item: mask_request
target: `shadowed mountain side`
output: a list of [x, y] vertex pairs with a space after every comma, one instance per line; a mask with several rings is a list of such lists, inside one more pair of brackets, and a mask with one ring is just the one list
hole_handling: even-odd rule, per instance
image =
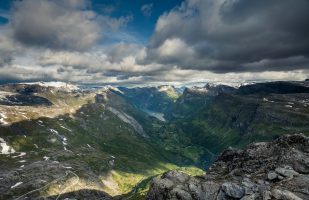
[[309, 83], [306, 81], [293, 82], [277, 81], [278, 82], [273, 82], [259, 83], [241, 86], [236, 93], [245, 95], [252, 94], [267, 94], [271, 93], [275, 94], [279, 94], [300, 93], [309, 93]]
[[[1, 136], [19, 153], [15, 153], [8, 156], [1, 155], [0, 174], [2, 184], [0, 184], [0, 196], [9, 198], [11, 195], [17, 196], [41, 187], [48, 183], [58, 178], [66, 169], [70, 169], [87, 181], [85, 188], [88, 184], [93, 185], [100, 191], [105, 191], [113, 195], [128, 192], [140, 181], [151, 176], [162, 173], [167, 170], [174, 169], [181, 165], [180, 161], [177, 166], [170, 160], [174, 157], [181, 157], [180, 155], [176, 155], [172, 152], [168, 152], [152, 143], [152, 138], [145, 138], [138, 133], [131, 124], [124, 121], [106, 108], [113, 105], [115, 109], [120, 109], [124, 102], [115, 100], [112, 103], [90, 103], [81, 107], [75, 114], [71, 114], [61, 115], [55, 118], [40, 118], [36, 120], [26, 120], [7, 126], [0, 126]], [[134, 108], [126, 105], [122, 112], [135, 118], [138, 122], [143, 121], [143, 126], [153, 119], [146, 119], [149, 117], [142, 112], [132, 109]], [[15, 184], [21, 182], [23, 183], [14, 189], [10, 188]], [[48, 187], [42, 191], [48, 194]], [[20, 152], [24, 152], [27, 154], [19, 156]]]
[[49, 106], [53, 105], [51, 101], [50, 101], [46, 98], [38, 96], [30, 95], [24, 95], [19, 94], [15, 95], [8, 96], [4, 99], [0, 99], [0, 103], [1, 105], [14, 106]]
[[[270, 94], [262, 96], [254, 95], [240, 96], [242, 95], [221, 94], [216, 97], [209, 105], [200, 109], [198, 113], [190, 118], [175, 120], [176, 126], [181, 128], [187, 135], [193, 144], [205, 147], [216, 155], [229, 146], [238, 147], [243, 147], [251, 142], [268, 141], [281, 135], [292, 133], [303, 133], [309, 136], [309, 127], [308, 123], [309, 117], [309, 108], [306, 103], [309, 98], [309, 93], [301, 93], [299, 94]], [[208, 161], [209, 157], [204, 159]]]
[[[25, 112], [25, 118], [18, 122], [12, 122], [11, 118], [21, 113], [18, 107], [3, 106], [3, 121], [8, 123], [0, 126], [1, 140], [1, 151], [7, 154], [0, 154], [0, 198], [7, 199], [21, 195], [44, 186], [48, 183], [54, 182], [32, 197], [45, 196], [52, 196], [71, 191], [88, 189], [102, 191], [112, 196], [137, 199], [142, 198], [147, 190], [150, 178], [161, 174], [166, 171], [183, 166], [199, 166], [204, 169], [210, 165], [217, 154], [229, 146], [242, 147], [251, 142], [270, 140], [286, 133], [302, 132], [308, 134], [309, 93], [275, 94], [260, 94], [240, 95], [235, 93], [235, 89], [227, 87], [206, 87], [204, 88], [193, 88], [179, 98], [174, 104], [184, 108], [170, 121], [161, 121], [147, 114], [122, 95], [108, 88], [86, 94], [82, 92], [65, 94], [61, 92], [48, 92], [38, 94], [47, 98], [61, 109], [67, 108], [64, 112], [57, 112], [56, 117], [40, 117], [55, 108], [47, 106], [30, 107], [26, 109], [39, 109], [35, 117]], [[70, 184], [72, 180], [65, 178], [61, 184], [53, 181], [64, 176], [68, 168], [80, 178], [77, 185], [63, 192], [66, 184]]]
[[63, 199], [67, 199], [65, 198], [72, 199], [82, 199], [101, 200], [111, 200], [112, 198], [111, 196], [104, 192], [96, 190], [84, 189], [75, 191], [72, 192], [64, 193], [59, 196], [59, 195], [52, 196], [41, 198], [37, 198], [37, 200], [54, 200], [58, 198]]
[[181, 94], [182, 93], [179, 93], [175, 87], [169, 86], [161, 86], [157, 87], [143, 87], [131, 88], [119, 87], [119, 91], [115, 91], [116, 93], [138, 108], [144, 110], [148, 110], [155, 111], [162, 114], [168, 111], [173, 105], [176, 100]]

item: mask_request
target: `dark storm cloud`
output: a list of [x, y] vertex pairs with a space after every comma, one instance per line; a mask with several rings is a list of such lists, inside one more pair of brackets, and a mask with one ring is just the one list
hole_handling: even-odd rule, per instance
[[0, 67], [2, 67], [6, 65], [10, 64], [13, 59], [13, 54], [15, 50], [13, 43], [9, 37], [7, 36], [5, 31], [0, 27]]
[[305, 0], [220, 0], [216, 1], [212, 0], [187, 0], [177, 9], [175, 9], [161, 16], [157, 22], [156, 29], [149, 46], [146, 62], [157, 62], [167, 64], [175, 64], [182, 68], [205, 70], [209, 70], [217, 72], [260, 71], [275, 70], [280, 71], [298, 69], [307, 69], [309, 66], [308, 58], [309, 54], [309, 1]]
[[10, 56], [10, 53], [4, 52], [3, 53], [1, 49], [0, 52], [0, 67], [2, 67], [8, 64], [10, 64], [13, 58]]
[[68, 0], [64, 1], [60, 0], [24, 0], [22, 1], [15, 1], [13, 6], [12, 17], [12, 26], [14, 38], [18, 41], [25, 45], [30, 46], [47, 47], [53, 49], [84, 50], [90, 47], [100, 39], [100, 27], [96, 20], [96, 13], [87, 9], [87, 1], [83, 0]]
[[[7, 24], [0, 24], [0, 80], [12, 81], [41, 80], [54, 80], [89, 83], [131, 83], [170, 82], [187, 82], [204, 80], [211, 81], [232, 80], [236, 82], [240, 80], [303, 80], [308, 77], [309, 59], [309, 0], [185, 0], [182, 5], [164, 13], [158, 20], [152, 37], [148, 46], [144, 46], [139, 38], [132, 38], [131, 25], [138, 24], [142, 13], [152, 17], [148, 19], [149, 23], [157, 16], [156, 9], [152, 12], [152, 4], [140, 5], [135, 12], [120, 16], [111, 7], [102, 12], [102, 8], [94, 8], [95, 2], [91, 5], [91, 0], [20, 0], [14, 1]], [[145, 27], [140, 25], [141, 36]]]
[[[6, 65], [10, 64], [13, 59], [12, 54], [12, 49], [10, 48], [11, 47], [1, 46], [0, 51], [0, 67], [2, 67]], [[2, 40], [1, 35], [0, 37], [0, 45], [2, 45], [5, 42], [3, 41]]]

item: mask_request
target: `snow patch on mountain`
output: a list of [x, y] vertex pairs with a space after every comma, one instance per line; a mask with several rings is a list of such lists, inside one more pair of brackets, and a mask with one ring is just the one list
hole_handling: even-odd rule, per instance
[[31, 85], [38, 85], [44, 87], [51, 87], [59, 89], [59, 90], [68, 91], [68, 92], [71, 91], [79, 90], [78, 86], [68, 83], [56, 81], [52, 82], [38, 82], [26, 83], [24, 84]]
[[107, 92], [108, 91], [112, 91], [117, 92], [123, 94], [124, 94], [123, 91], [119, 90], [119, 88], [111, 85], [107, 85], [99, 87], [100, 89], [100, 91]]
[[21, 152], [20, 154], [16, 156], [12, 156], [12, 158], [16, 158], [25, 156], [27, 154], [25, 152]]
[[8, 145], [4, 139], [0, 137], [0, 154], [10, 154], [15, 153], [15, 151], [12, 147]]
[[123, 91], [120, 90], [116, 87], [110, 86], [106, 87], [110, 90], [112, 90], [122, 94], [124, 94]]
[[14, 93], [5, 91], [0, 91], [0, 100], [2, 100], [4, 102], [10, 102], [7, 98], [8, 96], [12, 96], [17, 94], [18, 93]]
[[4, 113], [0, 113], [0, 124], [5, 125], [9, 124], [4, 120], [8, 118], [7, 117]]
[[174, 87], [169, 85], [160, 85], [162, 86], [158, 86], [158, 91], [162, 92], [172, 89], [174, 89]]
[[46, 161], [50, 160], [49, 159], [49, 157], [45, 156], [42, 158]]
[[147, 109], [142, 109], [142, 111], [143, 111], [150, 116], [154, 117], [163, 122], [166, 122], [166, 119], [164, 117], [164, 113], [155, 112]]
[[19, 186], [19, 185], [23, 184], [23, 182], [19, 182], [15, 184], [16, 185], [11, 186], [11, 190], [12, 189]]
[[148, 137], [145, 133], [142, 126], [131, 116], [127, 114], [112, 107], [107, 107], [107, 111], [108, 110], [114, 114], [120, 119], [124, 122], [131, 125], [137, 133], [138, 133], [142, 136], [144, 137]]
[[60, 125], [60, 127], [70, 132], [72, 132], [72, 130], [63, 126], [64, 125]]
[[54, 134], [59, 138], [60, 138], [63, 145], [65, 151], [67, 151], [66, 145], [69, 144], [67, 142], [67, 138], [64, 136], [60, 134], [59, 133], [59, 132], [54, 129], [50, 129], [50, 131]]

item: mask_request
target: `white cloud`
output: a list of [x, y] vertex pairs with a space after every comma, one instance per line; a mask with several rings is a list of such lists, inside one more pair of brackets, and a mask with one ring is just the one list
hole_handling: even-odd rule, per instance
[[255, 72], [244, 72], [236, 73], [234, 72], [219, 74], [207, 71], [206, 71], [173, 68], [168, 71], [162, 72], [158, 72], [150, 81], [159, 83], [163, 81], [164, 82], [180, 83], [201, 82], [211, 82], [224, 83], [235, 84], [235, 85], [246, 82], [272, 81], [287, 80], [296, 80], [301, 81], [305, 80], [309, 72], [309, 70], [299, 70], [279, 72], [277, 71]]
[[129, 22], [133, 20], [133, 15], [130, 15], [126, 16], [120, 16], [119, 18], [115, 18], [107, 16], [101, 16], [99, 17], [99, 21], [107, 28], [111, 29], [112, 31], [116, 31], [120, 29], [121, 27], [125, 27]]
[[149, 17], [150, 17], [152, 13], [153, 3], [149, 3], [151, 4], [146, 4], [142, 5], [141, 10], [144, 16]]
[[145, 57], [145, 48], [138, 45], [132, 44], [118, 43], [120, 44], [111, 45], [99, 50], [95, 50], [90, 52], [81, 52], [59, 51], [46, 51], [38, 60], [40, 65], [45, 66], [57, 65], [67, 67], [72, 67], [76, 69], [86, 69], [92, 72], [101, 72], [103, 73], [107, 71], [122, 71], [126, 72], [143, 71], [146, 69], [144, 66], [136, 64], [136, 59], [141, 59]]
[[169, 58], [167, 57], [178, 58], [184, 56], [193, 56], [193, 51], [185, 42], [178, 38], [171, 38], [173, 39], [169, 39], [165, 40], [163, 44], [158, 48], [158, 52], [160, 56]]
[[[282, 27], [271, 27], [269, 32], [260, 30], [271, 25], [277, 25], [276, 21], [265, 23], [264, 15], [269, 16], [275, 15], [270, 21], [278, 19], [277, 12], [271, 12], [273, 8], [264, 7], [271, 1], [262, 0], [254, 3], [255, 7], [248, 4], [243, 0], [236, 1], [228, 0], [187, 0], [180, 6], [160, 16], [156, 25], [154, 34], [147, 47], [137, 44], [136, 39], [128, 32], [122, 29], [132, 20], [134, 16], [121, 16], [117, 18], [99, 15], [90, 9], [89, 2], [85, 0], [52, 1], [48, 0], [26, 0], [15, 2], [10, 24], [0, 26], [0, 81], [29, 80], [55, 80], [88, 83], [147, 83], [208, 81], [213, 82], [229, 82], [238, 83], [243, 81], [282, 80], [305, 80], [309, 74], [308, 67], [309, 59], [304, 48], [308, 47], [308, 40], [296, 37], [301, 33], [305, 33], [308, 28], [290, 31], [290, 23], [283, 25], [291, 32], [281, 32]], [[102, 37], [126, 41], [117, 43], [103, 45], [99, 42]], [[305, 15], [300, 5], [307, 3], [301, 0], [293, 8], [299, 11], [300, 15]], [[279, 4], [278, 10], [285, 10], [290, 0]], [[295, 39], [295, 47], [289, 40], [293, 35]], [[247, 8], [250, 12], [238, 8], [239, 4]], [[282, 41], [286, 41], [287, 46], [283, 45]], [[294, 22], [294, 18], [290, 16], [290, 20]], [[298, 39], [303, 39], [301, 44]], [[300, 18], [302, 22], [307, 20]], [[278, 43], [273, 44], [272, 40]]]

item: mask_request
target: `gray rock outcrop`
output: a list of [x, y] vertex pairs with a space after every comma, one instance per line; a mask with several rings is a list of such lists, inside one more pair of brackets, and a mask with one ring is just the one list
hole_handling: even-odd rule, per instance
[[170, 200], [174, 199], [187, 200], [233, 200], [237, 199], [246, 200], [271, 200], [275, 199], [290, 200], [309, 200], [309, 138], [301, 134], [285, 135], [271, 142], [255, 143], [248, 146], [243, 150], [229, 148], [219, 155], [217, 159], [204, 176], [198, 177], [191, 177], [181, 172], [175, 171], [171, 171], [164, 174], [160, 177], [155, 178], [152, 182], [147, 197], [148, 200]]

